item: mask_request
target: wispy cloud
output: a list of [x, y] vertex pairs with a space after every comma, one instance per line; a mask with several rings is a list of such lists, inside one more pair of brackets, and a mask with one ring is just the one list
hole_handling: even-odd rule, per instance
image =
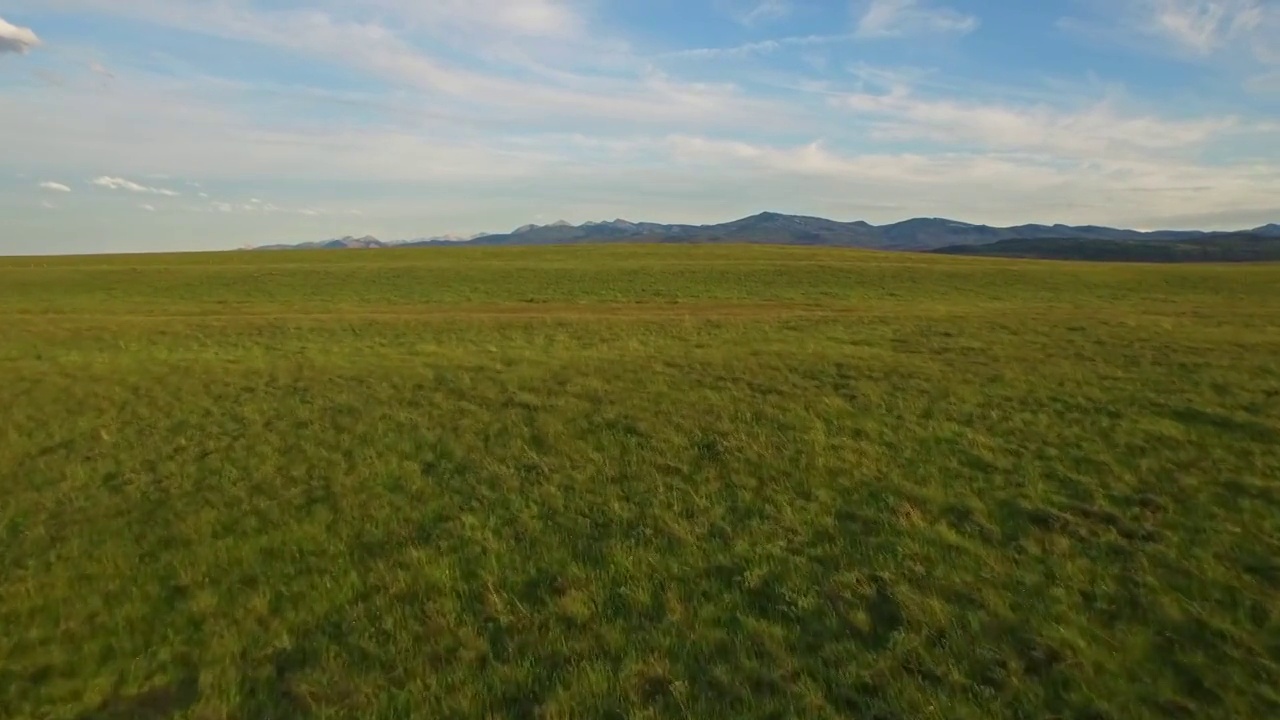
[[1114, 42], [1126, 37], [1145, 39], [1153, 48], [1195, 59], [1205, 59], [1224, 54], [1244, 54], [1263, 64], [1280, 64], [1280, 44], [1275, 41], [1280, 35], [1280, 4], [1261, 0], [1134, 0], [1124, 3], [1097, 0], [1092, 3], [1094, 15], [1085, 17], [1068, 16], [1057, 21], [1060, 28]]
[[45, 190], [50, 191], [64, 193], [69, 193], [72, 191], [70, 187], [61, 183], [50, 181], [47, 181], [39, 183], [38, 187]]
[[1144, 0], [1143, 5], [1148, 18], [1150, 32], [1163, 36], [1182, 48], [1199, 55], [1210, 55], [1234, 38], [1250, 35], [1262, 24], [1264, 10], [1259, 0]]
[[1249, 91], [1256, 94], [1275, 94], [1280, 95], [1280, 70], [1275, 70], [1252, 75], [1245, 82], [1245, 88]]
[[41, 41], [32, 29], [14, 25], [0, 17], [0, 54], [10, 53], [23, 54], [40, 45]]
[[1051, 153], [1057, 156], [1079, 159], [1194, 148], [1239, 125], [1237, 118], [1225, 117], [1196, 120], [1169, 120], [1151, 116], [1122, 114], [1110, 102], [1102, 101], [1080, 110], [1068, 111], [1045, 105], [1017, 106], [916, 96], [909, 87], [896, 86], [886, 94], [852, 93], [833, 98], [832, 102], [872, 120], [874, 136], [889, 140], [921, 139], [953, 144], [964, 143], [987, 149]]
[[512, 37], [540, 37], [563, 39], [583, 32], [587, 24], [576, 3], [564, 0], [432, 0], [428, 3], [417, 0], [362, 0], [362, 4], [373, 7], [382, 14], [399, 18], [423, 27], [436, 27], [448, 33], [460, 31], [486, 31]]
[[725, 47], [693, 48], [665, 53], [661, 57], [706, 59], [717, 58], [733, 58], [771, 53], [787, 48], [813, 47], [843, 43], [857, 39], [855, 34], [841, 34], [837, 35], [822, 35], [790, 36]]
[[[187, 0], [132, 0], [128, 4], [105, 0], [65, 0], [65, 5], [112, 13], [183, 31], [261, 45], [363, 72], [386, 82], [452, 101], [526, 117], [570, 116], [657, 123], [730, 122], [735, 118], [768, 116], [767, 103], [747, 98], [734, 85], [686, 82], [647, 70], [630, 76], [592, 75], [563, 71], [548, 74], [545, 81], [532, 81], [466, 67], [443, 59], [414, 45], [387, 25], [349, 20], [321, 11], [255, 9], [242, 4], [198, 3]], [[550, 36], [568, 32], [583, 20], [566, 3], [549, 0], [484, 0], [474, 5], [468, 0], [413, 4], [399, 0], [373, 0], [375, 4], [424, 24], [437, 19], [466, 27], [481, 25], [518, 34]], [[491, 17], [481, 18], [487, 8]]]
[[1280, 4], [1270, 0], [1134, 0], [1122, 3], [1109, 0], [1081, 0], [1086, 6], [1086, 14], [1063, 17], [1056, 22], [1060, 29], [1108, 46], [1129, 48], [1158, 57], [1173, 57], [1216, 73], [1222, 81], [1238, 85], [1249, 94], [1262, 95], [1277, 92], [1275, 74], [1280, 67]]
[[257, 198], [252, 198], [245, 202], [232, 202], [212, 200], [205, 205], [187, 206], [187, 210], [199, 212], [212, 212], [222, 214], [286, 215], [294, 215], [312, 217], [346, 215], [357, 215], [361, 213], [356, 210], [335, 210], [312, 207], [295, 207], [283, 206]]
[[92, 184], [99, 187], [114, 190], [122, 190], [130, 192], [159, 195], [169, 197], [176, 197], [181, 194], [169, 189], [145, 186], [123, 178], [106, 176], [93, 179]]
[[741, 14], [738, 19], [742, 24], [749, 26], [780, 19], [790, 14], [793, 9], [791, 0], [757, 0], [746, 12]]
[[901, 37], [932, 34], [967, 34], [977, 29], [980, 23], [977, 17], [948, 7], [931, 5], [928, 0], [870, 0], [856, 25], [858, 37], [871, 38]]
[[156, 212], [156, 208], [149, 204], [139, 204], [138, 208], [148, 212]]

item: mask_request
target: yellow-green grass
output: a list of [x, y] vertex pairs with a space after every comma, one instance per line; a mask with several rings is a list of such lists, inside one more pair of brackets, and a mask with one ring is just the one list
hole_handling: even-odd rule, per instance
[[443, 249], [0, 259], [0, 718], [974, 718], [1280, 718], [1280, 266], [1103, 266], [772, 247], [629, 246], [523, 249]]

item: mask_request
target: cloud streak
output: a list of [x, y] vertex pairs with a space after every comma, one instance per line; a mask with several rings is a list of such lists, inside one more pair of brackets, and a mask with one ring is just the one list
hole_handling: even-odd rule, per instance
[[1040, 152], [1076, 159], [1129, 156], [1197, 148], [1218, 135], [1241, 125], [1237, 118], [1226, 117], [1184, 121], [1163, 120], [1158, 117], [1120, 114], [1108, 101], [1099, 102], [1081, 110], [1067, 111], [1044, 105], [1020, 106], [970, 102], [916, 96], [908, 87], [897, 86], [885, 94], [853, 93], [833, 98], [832, 103], [873, 120], [876, 137], [889, 140], [922, 139], [951, 144], [972, 144], [984, 149]]
[[977, 17], [948, 7], [931, 5], [927, 0], [871, 0], [857, 24], [857, 36], [864, 38], [889, 38], [936, 34], [967, 34], [976, 30], [980, 23]]
[[791, 0], [759, 0], [753, 7], [738, 18], [743, 25], [751, 26], [780, 19], [790, 14], [793, 9]]
[[1275, 41], [1280, 35], [1280, 4], [1262, 0], [1133, 0], [1124, 3], [1096, 0], [1094, 17], [1065, 17], [1058, 20], [1058, 27], [1068, 31], [1082, 33], [1110, 43], [1121, 42], [1132, 45], [1134, 40], [1144, 41], [1147, 49], [1180, 56], [1184, 59], [1205, 61], [1230, 55], [1266, 65], [1280, 64], [1280, 44]]
[[102, 176], [93, 180], [91, 184], [98, 187], [113, 190], [119, 190], [143, 194], [151, 194], [169, 197], [177, 197], [181, 194], [169, 189], [145, 186], [123, 178], [107, 176]]
[[769, 54], [787, 48], [815, 47], [843, 43], [857, 39], [857, 34], [824, 35], [790, 36], [742, 44], [736, 46], [712, 48], [693, 48], [665, 53], [660, 57], [675, 58], [709, 59], [720, 58], [739, 58], [748, 56]]
[[1185, 50], [1201, 56], [1208, 56], [1219, 50], [1231, 39], [1251, 35], [1262, 23], [1265, 11], [1258, 0], [1143, 0], [1151, 32], [1163, 36]]
[[[361, 215], [361, 211], [352, 209], [343, 211], [310, 207], [292, 207], [282, 206], [256, 198], [252, 198], [245, 202], [229, 202], [217, 200], [211, 200], [205, 205], [186, 206], [186, 210], [197, 212], [210, 212], [227, 215], [236, 214], [267, 215], [293, 215], [311, 217], [348, 215]], [[203, 193], [201, 197], [208, 198]]]
[[41, 189], [54, 192], [65, 193], [69, 193], [73, 190], [68, 186], [61, 183], [50, 181], [40, 182], [38, 186]]
[[[366, 73], [387, 82], [423, 93], [437, 102], [450, 101], [524, 118], [590, 117], [617, 121], [676, 124], [693, 122], [732, 123], [736, 117], [765, 117], [783, 109], [745, 96], [733, 84], [684, 82], [649, 68], [639, 68], [630, 76], [587, 74], [565, 71], [547, 72], [542, 80], [516, 79], [447, 62], [420, 49], [384, 24], [344, 19], [333, 14], [312, 10], [267, 10], [239, 4], [199, 3], [188, 0], [132, 0], [127, 4], [104, 0], [66, 0], [66, 5], [119, 15], [179, 30], [224, 39], [256, 44]], [[470, 0], [453, 0], [417, 5], [391, 0], [372, 0], [374, 5], [418, 21], [505, 30], [520, 35], [554, 37], [572, 32], [584, 23], [566, 4], [549, 0], [484, 0], [473, 6]]]

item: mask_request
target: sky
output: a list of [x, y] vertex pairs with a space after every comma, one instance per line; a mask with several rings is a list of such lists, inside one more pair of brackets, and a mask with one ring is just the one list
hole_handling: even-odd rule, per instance
[[370, 234], [386, 240], [505, 231], [529, 223], [612, 219], [711, 224], [767, 210], [881, 224], [921, 216], [1000, 225], [1061, 222], [1142, 228], [1242, 229], [1280, 221], [1280, 0], [0, 0], [0, 255], [219, 249]]

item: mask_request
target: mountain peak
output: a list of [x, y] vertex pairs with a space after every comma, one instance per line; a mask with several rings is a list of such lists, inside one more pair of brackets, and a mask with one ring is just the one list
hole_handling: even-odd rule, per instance
[[743, 220], [760, 221], [775, 221], [791, 219], [792, 216], [772, 211], [764, 211], [748, 217]]
[[573, 227], [572, 224], [565, 220], [562, 219], [552, 223], [547, 227]]
[[766, 211], [742, 218], [733, 222], [739, 224], [748, 224], [753, 225], [763, 223], [777, 223], [793, 219], [792, 217], [779, 213], [770, 211]]

